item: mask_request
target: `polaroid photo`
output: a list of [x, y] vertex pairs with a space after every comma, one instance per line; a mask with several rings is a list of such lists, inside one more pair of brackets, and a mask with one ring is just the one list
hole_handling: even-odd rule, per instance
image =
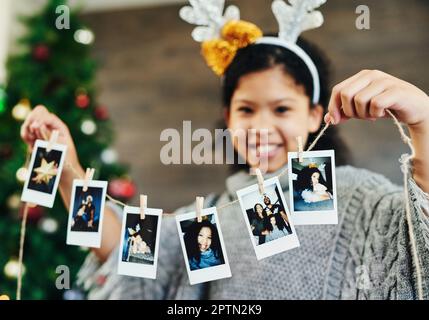
[[83, 191], [84, 180], [74, 180], [73, 184], [67, 231], [67, 244], [87, 247], [100, 248], [104, 213], [105, 199], [108, 182], [92, 180], [88, 182], [88, 188], [86, 192]]
[[231, 277], [231, 272], [224, 243], [217, 212], [215, 207], [203, 209], [201, 214], [202, 222], [198, 223], [195, 212], [180, 215], [176, 216], [176, 220], [178, 231], [189, 279], [191, 285]]
[[36, 140], [31, 157], [29, 168], [29, 173], [25, 182], [21, 198], [21, 201], [33, 203], [45, 207], [52, 208], [54, 204], [55, 198], [59, 183], [65, 159], [67, 146], [59, 144], [54, 144], [49, 152], [47, 152], [48, 142], [41, 140]]
[[126, 206], [123, 212], [123, 216], [120, 247], [118, 261], [118, 274], [152, 279], [156, 279], [160, 231], [162, 218], [162, 209], [155, 209], [149, 208], [145, 209], [145, 216], [142, 221], [139, 207]]
[[260, 194], [259, 188], [257, 184], [252, 185], [248, 187], [237, 191], [237, 194], [249, 234], [258, 260], [295, 248], [299, 247], [300, 244], [284, 197], [278, 177], [275, 177], [264, 181], [264, 194]]
[[288, 169], [290, 193], [290, 204], [292, 216], [292, 220], [295, 225], [328, 224], [338, 224], [337, 197], [335, 167], [335, 155], [334, 150], [328, 150], [324, 151], [302, 152], [303, 162], [299, 163], [298, 153], [288, 153]]

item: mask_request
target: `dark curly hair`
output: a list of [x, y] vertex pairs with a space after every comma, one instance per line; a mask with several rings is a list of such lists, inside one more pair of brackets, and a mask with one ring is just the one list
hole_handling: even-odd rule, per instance
[[[229, 108], [231, 103], [232, 98], [241, 77], [251, 73], [266, 70], [276, 66], [283, 66], [284, 72], [291, 76], [295, 79], [296, 83], [304, 87], [306, 95], [311, 98], [313, 94], [313, 82], [311, 74], [306, 64], [293, 52], [283, 47], [269, 44], [253, 44], [238, 50], [234, 59], [225, 72], [222, 87], [222, 100], [224, 107]], [[318, 71], [320, 80], [320, 95], [319, 104], [327, 111], [330, 95], [330, 79], [331, 75], [330, 64], [323, 52], [313, 44], [299, 37], [297, 44], [300, 47], [308, 54], [314, 63]], [[330, 126], [326, 132], [318, 142], [313, 150], [336, 149], [336, 163], [341, 166], [350, 162], [350, 152], [341, 138], [336, 126]], [[307, 146], [316, 138], [320, 131], [309, 135]], [[235, 165], [234, 169], [240, 169], [244, 168], [248, 169], [248, 165]], [[310, 102], [310, 108], [315, 108], [314, 104]]]
[[203, 227], [207, 227], [211, 229], [212, 236], [210, 248], [212, 249], [215, 256], [218, 259], [222, 262], [224, 261], [220, 240], [217, 228], [208, 220], [203, 220], [202, 222], [194, 221], [187, 229], [184, 236], [184, 240], [187, 253], [189, 260], [195, 259], [198, 264], [200, 263], [201, 259], [201, 254], [198, 243], [198, 236], [200, 231]]

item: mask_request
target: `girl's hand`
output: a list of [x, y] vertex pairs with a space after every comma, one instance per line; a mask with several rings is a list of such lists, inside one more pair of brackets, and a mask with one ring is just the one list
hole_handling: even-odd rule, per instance
[[325, 122], [330, 120], [332, 124], [337, 124], [344, 120], [354, 118], [371, 120], [388, 117], [386, 110], [387, 108], [397, 116], [398, 120], [406, 124], [411, 128], [419, 128], [429, 129], [429, 98], [427, 94], [413, 85], [383, 72], [375, 70], [364, 70], [336, 85], [333, 89], [328, 109], [329, 110], [325, 117]]
[[[21, 138], [25, 141], [31, 150], [35, 141], [38, 139], [45, 139], [54, 129], [59, 131], [58, 143], [67, 145], [66, 162], [74, 166], [79, 167], [79, 163], [75, 146], [68, 128], [55, 114], [51, 113], [43, 106], [36, 106], [27, 117], [21, 128]], [[63, 171], [68, 171], [67, 166], [65, 166]]]

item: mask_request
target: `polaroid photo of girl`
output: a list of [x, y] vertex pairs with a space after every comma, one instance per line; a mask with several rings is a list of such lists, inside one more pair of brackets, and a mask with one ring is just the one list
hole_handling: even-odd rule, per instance
[[197, 217], [195, 212], [175, 216], [181, 244], [189, 279], [191, 285], [231, 277], [231, 272], [229, 264], [216, 208], [211, 208], [203, 209], [201, 213], [202, 221], [198, 223]]
[[59, 144], [53, 144], [50, 151], [47, 151], [48, 141], [36, 140], [31, 157], [29, 168], [29, 173], [25, 182], [21, 198], [21, 201], [33, 203], [45, 207], [52, 208], [54, 203], [64, 163], [67, 146]]
[[258, 260], [295, 248], [299, 247], [300, 244], [286, 204], [280, 183], [277, 177], [275, 177], [264, 181], [264, 194], [260, 194], [259, 188], [257, 184], [248, 187], [237, 191], [237, 194], [249, 234]]
[[337, 200], [335, 166], [335, 155], [334, 150], [327, 150], [323, 151], [302, 152], [303, 161], [300, 163], [298, 157], [298, 153], [288, 153], [288, 169], [290, 193], [290, 203], [292, 215], [292, 219], [295, 225], [328, 224], [338, 224]]
[[139, 207], [125, 206], [123, 216], [120, 247], [118, 261], [118, 274], [152, 279], [156, 279], [160, 231], [162, 218], [162, 209], [158, 209], [146, 208], [144, 219], [141, 219]]
[[88, 182], [88, 187], [86, 192], [83, 191], [84, 180], [74, 180], [73, 184], [67, 231], [67, 245], [74, 245], [97, 248], [100, 248], [101, 244], [102, 227], [103, 223], [105, 199], [108, 182], [92, 180]]

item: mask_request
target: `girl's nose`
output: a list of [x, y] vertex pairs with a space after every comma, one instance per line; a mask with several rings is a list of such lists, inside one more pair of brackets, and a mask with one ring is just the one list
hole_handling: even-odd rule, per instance
[[255, 130], [259, 131], [264, 129], [269, 131], [270, 132], [274, 130], [275, 126], [274, 127], [274, 122], [271, 115], [271, 112], [267, 110], [261, 110], [255, 114], [252, 120], [252, 129], [257, 129]]

